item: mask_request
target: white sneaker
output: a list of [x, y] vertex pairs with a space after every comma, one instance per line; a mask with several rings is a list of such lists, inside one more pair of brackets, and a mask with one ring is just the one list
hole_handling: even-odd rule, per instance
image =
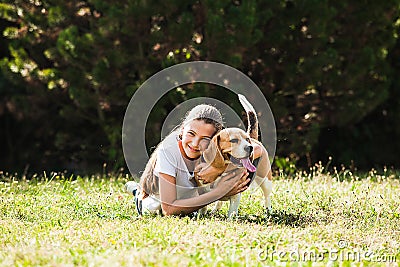
[[137, 182], [133, 181], [128, 181], [125, 185], [125, 191], [128, 193], [133, 195], [134, 197], [135, 204], [136, 210], [141, 217], [142, 214], [142, 200], [139, 200], [137, 196], [138, 192], [139, 185]]
[[139, 186], [135, 181], [128, 181], [125, 185], [125, 191], [128, 193], [133, 194], [131, 195], [136, 196], [136, 193]]

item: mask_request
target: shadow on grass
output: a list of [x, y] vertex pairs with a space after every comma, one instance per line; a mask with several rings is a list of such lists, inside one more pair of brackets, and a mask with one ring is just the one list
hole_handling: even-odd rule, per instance
[[[260, 215], [260, 214], [254, 215], [256, 214], [240, 214], [233, 220], [240, 223], [253, 223], [263, 225], [282, 225], [292, 227], [297, 227], [302, 228], [317, 223], [318, 221], [317, 219], [311, 216], [300, 213], [302, 212], [296, 213], [289, 212], [285, 210], [274, 210], [272, 212]], [[215, 218], [223, 220], [228, 220], [227, 215], [219, 213], [217, 214], [209, 215]], [[207, 215], [208, 219], [210, 217]]]

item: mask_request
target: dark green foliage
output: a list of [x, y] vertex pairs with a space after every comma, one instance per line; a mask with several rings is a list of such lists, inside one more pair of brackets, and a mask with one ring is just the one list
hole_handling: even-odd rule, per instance
[[[104, 162], [116, 169], [124, 165], [121, 144], [121, 130], [124, 113], [130, 98], [138, 87], [152, 75], [166, 67], [183, 62], [197, 60], [209, 60], [228, 64], [246, 73], [260, 88], [268, 100], [276, 120], [278, 131], [277, 155], [282, 159], [290, 157], [290, 162], [299, 161], [308, 164], [330, 156], [339, 163], [347, 164], [351, 161], [369, 168], [372, 164], [400, 164], [389, 142], [400, 136], [399, 119], [398, 66], [398, 25], [399, 7], [397, 1], [330, 1], [326, 0], [272, 1], [211, 1], [186, 1], [182, 0], [160, 1], [127, 0], [123, 1], [88, 0], [84, 1], [39, 1], [3, 0], [0, 7], [2, 37], [0, 88], [0, 122], [2, 143], [1, 168], [10, 169], [24, 168], [27, 163], [33, 169], [62, 168], [83, 170], [100, 169]], [[219, 96], [211, 85], [189, 85], [181, 91], [171, 92], [158, 103], [147, 124], [149, 146], [155, 145], [159, 139], [158, 133], [163, 119], [178, 103], [193, 97], [204, 96], [220, 98], [229, 105], [239, 107], [234, 94]], [[387, 147], [384, 157], [375, 157], [380, 147]]]

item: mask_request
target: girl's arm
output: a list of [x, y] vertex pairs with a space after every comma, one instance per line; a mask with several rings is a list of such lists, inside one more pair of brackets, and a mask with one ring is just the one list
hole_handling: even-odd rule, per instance
[[242, 192], [247, 189], [247, 184], [249, 181], [247, 172], [240, 172], [239, 174], [231, 173], [224, 176], [215, 188], [208, 192], [192, 198], [184, 199], [176, 199], [176, 182], [174, 177], [164, 173], [159, 173], [160, 193], [161, 206], [164, 215], [173, 215], [188, 214], [201, 208], [225, 196], [230, 196]]

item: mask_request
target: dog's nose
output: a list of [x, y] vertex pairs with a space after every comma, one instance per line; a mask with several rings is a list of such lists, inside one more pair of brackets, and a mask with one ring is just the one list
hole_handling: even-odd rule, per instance
[[245, 150], [250, 156], [251, 152], [252, 154], [253, 148], [252, 146], [247, 146], [246, 145]]

